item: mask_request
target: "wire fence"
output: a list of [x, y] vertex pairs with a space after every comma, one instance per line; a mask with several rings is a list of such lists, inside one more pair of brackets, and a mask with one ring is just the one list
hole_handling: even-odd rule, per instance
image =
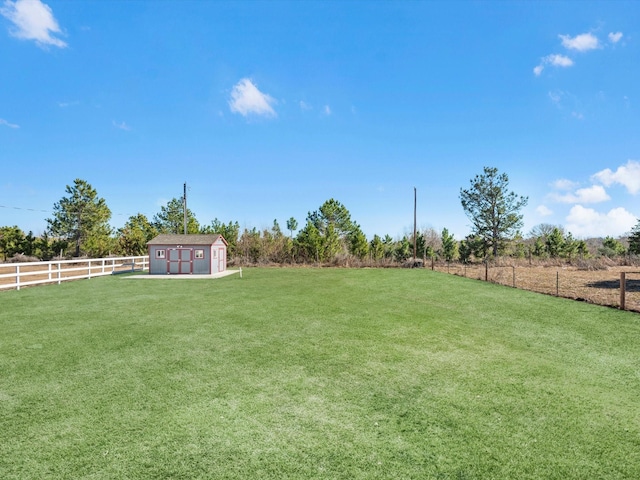
[[456, 263], [437, 263], [432, 266], [434, 270], [456, 275], [555, 296], [578, 300], [596, 304], [640, 312], [640, 268], [636, 266], [621, 266], [598, 270], [581, 269], [574, 266], [534, 266], [478, 264], [467, 265]]

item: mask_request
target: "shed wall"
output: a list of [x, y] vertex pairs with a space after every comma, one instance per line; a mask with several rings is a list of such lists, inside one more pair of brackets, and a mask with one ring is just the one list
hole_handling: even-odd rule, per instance
[[[226, 271], [226, 260], [227, 250], [226, 246], [222, 240], [218, 240], [213, 245], [179, 245], [180, 250], [191, 250], [190, 261], [190, 265], [187, 266], [184, 262], [177, 264], [174, 260], [178, 258], [190, 258], [186, 255], [178, 255], [175, 251], [178, 247], [175, 245], [149, 245], [149, 274], [187, 273], [205, 275]], [[197, 258], [196, 251], [201, 252], [202, 258]]]

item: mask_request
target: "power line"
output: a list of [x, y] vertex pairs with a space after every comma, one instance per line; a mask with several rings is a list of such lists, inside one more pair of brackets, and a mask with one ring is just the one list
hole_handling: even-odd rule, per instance
[[18, 210], [22, 210], [47, 213], [52, 213], [51, 211], [47, 210], [41, 210], [29, 208], [21, 207], [10, 206], [0, 205], [0, 208], [13, 209]]
[[[0, 205], [0, 208], [19, 210], [24, 211], [28, 211], [46, 213], [50, 213], [50, 214], [54, 213], [53, 211], [49, 210], [43, 210], [24, 207], [8, 206], [4, 205]], [[133, 216], [133, 214], [125, 213], [113, 213], [112, 211], [112, 216], [116, 215], [121, 216]]]

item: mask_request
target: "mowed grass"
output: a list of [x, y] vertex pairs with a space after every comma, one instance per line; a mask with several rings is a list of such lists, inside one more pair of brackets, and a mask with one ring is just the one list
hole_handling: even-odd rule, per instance
[[0, 478], [291, 479], [323, 478], [546, 479], [640, 479], [640, 315], [521, 291], [426, 270], [340, 269], [247, 269], [243, 274], [215, 280], [138, 280], [115, 276], [0, 293]]

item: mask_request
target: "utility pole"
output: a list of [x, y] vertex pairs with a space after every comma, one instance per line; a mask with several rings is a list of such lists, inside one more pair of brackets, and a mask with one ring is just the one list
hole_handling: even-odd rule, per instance
[[187, 232], [187, 185], [185, 181], [184, 186], [183, 202], [184, 220], [184, 233], [186, 236]]
[[414, 189], [414, 219], [413, 240], [414, 266], [417, 258], [417, 232], [416, 221], [417, 215], [416, 217], [417, 205], [417, 190], [415, 186]]

